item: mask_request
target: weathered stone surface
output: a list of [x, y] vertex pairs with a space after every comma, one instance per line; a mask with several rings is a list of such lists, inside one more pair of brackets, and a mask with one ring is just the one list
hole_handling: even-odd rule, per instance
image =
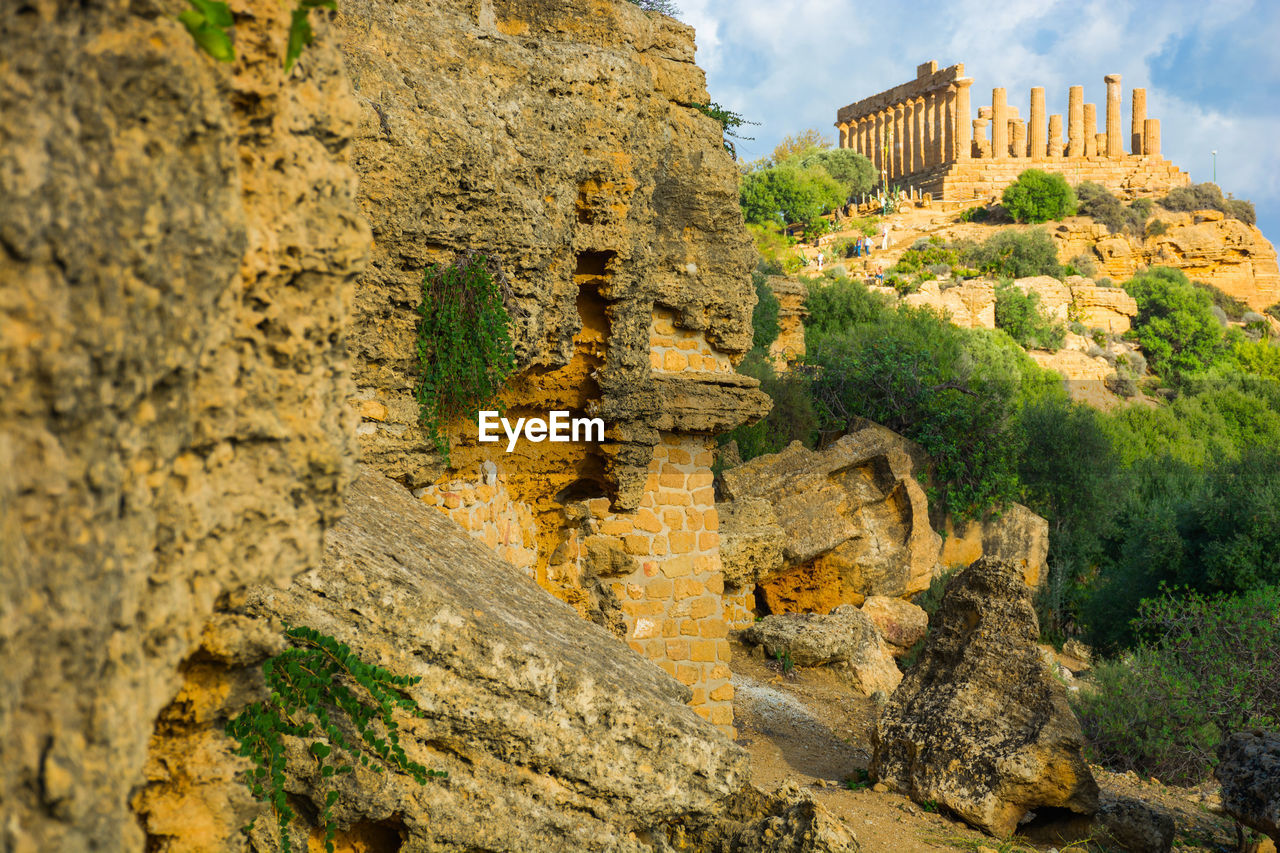
[[1135, 299], [1120, 287], [1100, 287], [1090, 279], [1079, 276], [1068, 276], [1065, 281], [1071, 295], [1071, 304], [1068, 319], [1077, 319], [1089, 328], [1100, 328], [1112, 334], [1121, 334], [1129, 330], [1132, 319], [1138, 312]]
[[1256, 730], [1232, 734], [1220, 749], [1220, 762], [1215, 772], [1222, 785], [1222, 800], [1224, 810], [1243, 824], [1266, 834], [1276, 843], [1280, 845], [1280, 733]]
[[995, 328], [995, 295], [993, 282], [984, 280], [965, 281], [943, 289], [937, 280], [922, 283], [919, 291], [902, 297], [902, 303], [917, 307], [928, 306], [947, 313], [954, 324], [966, 328]]
[[[832, 600], [858, 603], [867, 595], [906, 596], [927, 588], [942, 542], [929, 525], [926, 497], [914, 474], [919, 462], [919, 449], [890, 430], [870, 424], [820, 452], [810, 451], [797, 442], [778, 454], [759, 457], [723, 473], [724, 493], [732, 499], [762, 499], [772, 506], [784, 538], [783, 555], [787, 568], [773, 578], [761, 577], [762, 583], [775, 580], [785, 588], [790, 574], [835, 576], [845, 591], [833, 593]], [[784, 605], [786, 596], [780, 596], [777, 603]]]
[[761, 578], [773, 575], [783, 568], [783, 548], [785, 539], [772, 507], [768, 501], [757, 498], [746, 498], [739, 500], [717, 504], [721, 544], [721, 560], [726, 585], [739, 588], [754, 584]]
[[[684, 704], [689, 691], [499, 559], [450, 521], [413, 499], [399, 484], [368, 471], [348, 491], [348, 515], [328, 534], [323, 565], [300, 576], [286, 589], [260, 586], [249, 591], [235, 623], [211, 632], [179, 698], [163, 713], [138, 811], [145, 827], [169, 850], [241, 849], [239, 826], [255, 810], [232, 772], [238, 765], [221, 730], [224, 719], [261, 693], [261, 680], [242, 664], [272, 650], [264, 640], [283, 623], [312, 626], [349, 644], [364, 659], [423, 680], [408, 690], [426, 716], [400, 718], [402, 744], [411, 759], [450, 775], [421, 787], [401, 774], [374, 775], [362, 768], [338, 786], [341, 796], [334, 815], [343, 829], [390, 825], [402, 838], [403, 849], [522, 851], [649, 851], [663, 838], [694, 836], [710, 849], [824, 851], [848, 848], [799, 841], [812, 827], [827, 827], [823, 838], [840, 839], [827, 814], [756, 793], [747, 785], [747, 755]], [[289, 742], [289, 760], [302, 773], [289, 782], [291, 794], [314, 803], [323, 795], [300, 743]], [[754, 846], [764, 827], [777, 823], [794, 842], [778, 848]], [[184, 813], [203, 833], [171, 834], [161, 819]], [[268, 850], [271, 820], [259, 819], [253, 842]], [[181, 758], [192, 753], [203, 757], [198, 778]]]
[[808, 288], [797, 280], [772, 275], [768, 280], [768, 285], [779, 303], [778, 320], [779, 334], [768, 350], [776, 370], [785, 370], [790, 362], [804, 356], [806, 352], [805, 335], [803, 322], [808, 313], [805, 303]]
[[1032, 839], [1045, 844], [1066, 845], [1087, 837], [1109, 849], [1123, 850], [1127, 853], [1167, 853], [1171, 850], [1176, 828], [1173, 816], [1161, 807], [1130, 797], [1105, 791], [1100, 794], [1098, 812], [1092, 816], [1060, 814], [1047, 820], [1038, 820], [1023, 829]]
[[1047, 520], [1020, 504], [1010, 503], [996, 516], [958, 523], [948, 517], [946, 524], [947, 535], [944, 540], [939, 562], [946, 567], [966, 566], [984, 555], [1012, 563], [1022, 569], [1024, 581], [1031, 587], [1036, 588], [1047, 578], [1047, 560], [1049, 537]]
[[191, 652], [220, 597], [247, 584], [285, 579], [319, 560], [323, 529], [338, 515], [353, 449], [343, 325], [354, 279], [362, 268], [370, 237], [354, 201], [354, 176], [346, 160], [357, 111], [326, 12], [311, 14], [317, 38], [288, 78], [281, 67], [290, 10], [273, 0], [237, 2], [236, 63], [220, 64], [201, 51], [174, 16], [181, 4], [106, 0], [93, 3], [4, 4], [0, 19], [0, 413], [0, 812], [0, 849], [17, 851], [142, 850], [144, 841], [127, 799], [141, 777], [152, 722], [180, 684], [176, 665]]
[[844, 676], [854, 688], [868, 695], [879, 689], [890, 694], [903, 678], [888, 647], [872, 619], [853, 605], [841, 605], [828, 614], [783, 614], [766, 616], [741, 632], [743, 642], [762, 646], [768, 656], [789, 655], [794, 664], [800, 666], [830, 665]]
[[860, 609], [873, 623], [896, 657], [905, 654], [908, 649], [925, 636], [928, 626], [928, 615], [922, 608], [901, 599], [882, 596], [871, 596], [865, 600]]
[[[608, 441], [510, 457], [478, 443], [474, 421], [449, 425], [453, 465], [464, 478], [490, 457], [502, 464], [514, 499], [546, 509], [539, 521], [547, 537], [556, 523], [549, 498], [577, 482], [592, 481], [622, 509], [637, 508], [659, 430], [713, 433], [766, 413], [769, 400], [731, 366], [750, 345], [752, 250], [737, 204], [737, 170], [721, 142], [721, 126], [691, 105], [708, 101], [703, 73], [694, 63], [693, 29], [630, 4], [590, 0], [474, 3], [469, 0], [406, 3], [354, 0], [341, 4], [347, 62], [362, 108], [355, 146], [361, 205], [376, 236], [370, 268], [357, 294], [352, 335], [353, 368], [360, 388], [386, 403], [389, 416], [360, 438], [365, 460], [410, 486], [429, 486], [444, 469], [417, 421], [414, 329], [423, 269], [474, 249], [498, 259], [511, 283], [520, 373], [502, 394], [508, 409], [526, 414], [558, 409], [597, 413], [608, 422]], [[651, 365], [651, 339], [664, 311], [676, 329], [697, 334], [697, 366], [681, 350], [668, 353], [676, 372]]]
[[1042, 806], [1060, 807], [1087, 814], [1098, 810], [1098, 788], [1081, 754], [1083, 735], [1068, 706], [1064, 689], [1050, 674], [1036, 646], [1038, 626], [1030, 596], [1018, 566], [985, 557], [952, 578], [919, 662], [907, 675], [876, 723], [871, 772], [881, 781], [919, 801], [934, 800], [972, 824], [1000, 837], [1011, 833], [1027, 810]]
[[1191, 278], [1212, 284], [1260, 311], [1280, 300], [1280, 272], [1275, 249], [1259, 230], [1238, 220], [1226, 218], [1217, 211], [1173, 212], [1157, 207], [1153, 217], [1169, 226], [1165, 233], [1147, 238], [1109, 233], [1106, 227], [1084, 217], [1067, 218], [1049, 232], [1059, 244], [1059, 258], [1064, 261], [1083, 253], [1093, 256], [1100, 269], [1099, 274], [1120, 282], [1132, 277], [1142, 268], [1158, 265], [1180, 268]]

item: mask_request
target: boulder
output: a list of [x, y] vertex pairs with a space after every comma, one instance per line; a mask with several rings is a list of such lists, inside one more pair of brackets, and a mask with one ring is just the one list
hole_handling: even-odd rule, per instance
[[[362, 766], [334, 786], [341, 795], [333, 810], [341, 849], [366, 849], [352, 840], [380, 831], [407, 849], [651, 852], [685, 839], [701, 849], [770, 850], [816, 853], [850, 849], [853, 840], [821, 808], [798, 797], [765, 795], [749, 785], [748, 755], [686, 705], [690, 691], [476, 542], [454, 522], [416, 501], [395, 481], [366, 471], [348, 491], [347, 516], [328, 534], [323, 565], [299, 576], [289, 588], [259, 587], [247, 591], [236, 613], [211, 626], [181, 693], [159, 718], [147, 771], [148, 784], [133, 798], [141, 827], [167, 850], [240, 850], [242, 824], [258, 815], [250, 841], [259, 849], [273, 849], [273, 821], [250, 798], [236, 771], [242, 767], [223, 731], [225, 719], [262, 696], [257, 662], [278, 649], [280, 623], [309, 626], [349, 644], [362, 659], [421, 681], [406, 690], [422, 716], [397, 714], [402, 745], [410, 758], [449, 775], [420, 786], [402, 773], [375, 774]], [[330, 783], [317, 778], [302, 741], [288, 738], [289, 792], [296, 803], [319, 803]], [[775, 822], [791, 841], [780, 847], [753, 846]], [[825, 827], [822, 837], [804, 840], [805, 830]]]
[[[842, 603], [859, 603], [870, 595], [907, 596], [927, 588], [937, 561], [942, 539], [930, 528], [926, 495], [915, 474], [925, 464], [920, 448], [889, 430], [871, 423], [820, 451], [811, 451], [797, 442], [777, 454], [759, 457], [723, 473], [723, 492], [733, 502], [759, 500], [772, 509], [781, 541], [781, 564], [755, 575], [773, 612], [807, 609], [828, 609]], [[787, 591], [792, 587], [808, 588], [815, 576], [824, 590], [818, 595], [796, 595]], [[728, 506], [729, 514], [759, 520], [763, 516]]]
[[883, 596], [872, 596], [867, 598], [860, 609], [870, 619], [886, 642], [895, 656], [900, 656], [926, 635], [928, 627], [928, 614], [921, 608], [905, 600]]
[[1109, 792], [1101, 792], [1098, 811], [1094, 816], [1059, 814], [1042, 817], [1019, 829], [1020, 833], [1041, 844], [1067, 847], [1083, 838], [1089, 838], [1108, 849], [1122, 850], [1126, 853], [1167, 853], [1171, 850], [1176, 828], [1174, 817], [1162, 807], [1130, 797]]
[[740, 589], [756, 583], [760, 578], [774, 575], [785, 566], [783, 560], [784, 535], [770, 503], [760, 498], [746, 498], [717, 505], [720, 540], [720, 549], [725, 585]]
[[1222, 785], [1223, 809], [1242, 824], [1264, 833], [1274, 841], [1280, 844], [1280, 732], [1266, 732], [1256, 730], [1231, 734], [1219, 751], [1220, 762], [1215, 772]]
[[796, 666], [830, 665], [844, 676], [854, 688], [867, 695], [879, 690], [889, 693], [897, 687], [902, 677], [889, 648], [872, 620], [855, 606], [841, 605], [828, 614], [786, 614], [766, 616], [743, 631], [740, 636], [745, 643], [762, 646], [769, 657], [788, 656]]
[[933, 800], [977, 827], [998, 836], [1009, 836], [1029, 809], [1048, 806], [1090, 815], [1098, 809], [1098, 788], [1082, 756], [1083, 734], [1068, 706], [1064, 688], [1051, 675], [1037, 647], [1038, 625], [1028, 588], [1017, 565], [985, 556], [951, 579], [920, 660], [890, 699], [874, 730], [871, 774], [886, 784], [920, 802]]
[[1029, 586], [1038, 587], [1047, 576], [1047, 560], [1049, 537], [1047, 520], [1020, 504], [1010, 502], [1000, 514], [977, 520], [957, 522], [948, 517], [946, 524], [947, 534], [939, 560], [944, 567], [968, 565], [984, 555], [1015, 563], [1022, 567], [1024, 579]]

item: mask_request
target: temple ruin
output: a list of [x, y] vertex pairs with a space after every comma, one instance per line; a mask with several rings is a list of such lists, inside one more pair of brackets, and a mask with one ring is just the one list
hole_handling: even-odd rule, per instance
[[962, 202], [996, 196], [1027, 167], [1063, 174], [1072, 185], [1091, 180], [1126, 198], [1162, 193], [1190, 182], [1189, 176], [1160, 156], [1160, 120], [1146, 117], [1146, 89], [1133, 89], [1129, 133], [1122, 133], [1121, 75], [1106, 75], [1105, 130], [1098, 133], [1096, 104], [1084, 102], [1083, 86], [1069, 87], [1065, 141], [1061, 114], [1046, 116], [1044, 87], [1031, 88], [1028, 119], [1021, 118], [1018, 108], [1008, 103], [1006, 88], [993, 88], [990, 105], [978, 107], [976, 119], [971, 115], [970, 92], [973, 79], [965, 76], [962, 62], [940, 70], [932, 60], [917, 67], [916, 79], [838, 109], [839, 147], [852, 149], [870, 158], [886, 184], [931, 194], [934, 199]]

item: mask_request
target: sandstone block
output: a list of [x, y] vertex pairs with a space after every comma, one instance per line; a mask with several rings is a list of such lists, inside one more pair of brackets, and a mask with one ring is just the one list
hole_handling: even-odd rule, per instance
[[935, 800], [977, 827], [1002, 837], [1012, 832], [1026, 811], [1045, 805], [1091, 815], [1098, 810], [1098, 788], [1082, 756], [1083, 734], [1068, 706], [1064, 689], [1051, 675], [1037, 648], [1038, 626], [1029, 590], [1018, 567], [986, 556], [949, 580], [934, 630], [930, 633], [920, 660], [890, 699], [876, 725], [871, 773], [881, 781], [918, 801]]
[[763, 647], [767, 655], [788, 654], [797, 666], [830, 665], [846, 679], [852, 687], [868, 695], [879, 689], [889, 694], [896, 688], [902, 676], [888, 648], [876, 627], [869, 617], [850, 604], [835, 608], [830, 615], [810, 614], [787, 614], [767, 616], [743, 630], [740, 636], [744, 642]]
[[864, 601], [860, 609], [872, 622], [890, 647], [891, 652], [897, 656], [905, 654], [908, 649], [925, 636], [928, 626], [928, 615], [923, 609], [902, 599], [879, 596], [871, 596]]

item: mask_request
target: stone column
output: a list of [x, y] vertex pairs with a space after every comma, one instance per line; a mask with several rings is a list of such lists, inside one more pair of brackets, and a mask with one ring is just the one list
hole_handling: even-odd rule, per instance
[[933, 116], [933, 130], [937, 137], [933, 141], [933, 150], [937, 155], [938, 163], [951, 163], [951, 139], [955, 133], [954, 129], [946, 126], [951, 117], [950, 109], [951, 91], [943, 90], [934, 97], [934, 107], [936, 111]]
[[1085, 139], [1083, 97], [1083, 86], [1070, 86], [1068, 96], [1068, 141], [1066, 153], [1068, 157], [1080, 157], [1085, 155]]
[[972, 144], [970, 135], [971, 125], [970, 96], [969, 89], [973, 82], [972, 78], [958, 78], [955, 82], [955, 109], [957, 117], [956, 125], [955, 159], [960, 160], [966, 160], [970, 158]]
[[1161, 140], [1160, 119], [1145, 119], [1143, 131], [1143, 150], [1145, 154], [1158, 157], [1161, 153]]
[[1023, 120], [1019, 118], [1010, 120], [1010, 135], [1011, 156], [1018, 158], [1025, 158], [1027, 155], [1027, 129]]
[[915, 119], [912, 130], [913, 159], [916, 171], [922, 171], [928, 168], [925, 122], [926, 118], [926, 105], [923, 97], [917, 97], [914, 102], [914, 113]]
[[926, 168], [932, 168], [941, 162], [938, 155], [937, 114], [937, 91], [929, 91], [925, 97], [924, 120], [924, 157]]
[[1008, 122], [1007, 113], [1006, 92], [1005, 88], [994, 88], [992, 94], [992, 157], [1001, 158], [1009, 156]]
[[987, 123], [992, 119], [984, 119], [981, 118], [973, 120], [973, 147], [978, 150], [978, 154], [979, 158], [989, 158], [991, 155], [991, 143], [987, 142]]
[[1051, 159], [1062, 159], [1064, 152], [1064, 148], [1062, 132], [1062, 116], [1059, 114], [1054, 114], [1049, 117], [1048, 126], [1048, 157]]
[[845, 149], [850, 147], [849, 142], [849, 125], [846, 123], [839, 123], [837, 124], [839, 135], [839, 143], [838, 147], [841, 149]]
[[877, 173], [877, 180], [879, 180], [882, 164], [882, 150], [881, 141], [883, 129], [883, 116], [880, 110], [872, 115], [870, 132], [871, 152], [870, 156]]
[[1099, 155], [1096, 144], [1097, 129], [1096, 114], [1096, 104], [1086, 102], [1083, 106], [1083, 125], [1082, 129], [1083, 141], [1083, 156], [1090, 157]]
[[1120, 158], [1124, 156], [1124, 149], [1121, 133], [1121, 74], [1110, 74], [1103, 77], [1106, 84], [1106, 156], [1110, 158]]
[[894, 106], [893, 129], [894, 127], [893, 143], [891, 155], [894, 169], [892, 176], [896, 178], [900, 177], [904, 174], [905, 132], [905, 106], [902, 102]]
[[866, 121], [865, 117], [860, 117], [854, 121], [854, 147], [857, 152], [866, 156], [867, 152], [866, 139]]
[[1133, 88], [1132, 93], [1131, 130], [1131, 153], [1137, 155], [1146, 153], [1143, 140], [1144, 132], [1144, 123], [1146, 119], [1146, 93], [1145, 88]]
[[903, 175], [911, 174], [917, 169], [914, 158], [915, 148], [914, 130], [915, 122], [915, 104], [913, 100], [908, 100], [903, 103], [903, 129], [902, 150], [903, 154], [901, 167]]
[[1029, 144], [1029, 153], [1032, 160], [1043, 160], [1047, 155], [1045, 101], [1045, 91], [1043, 87], [1033, 87], [1030, 93]]

